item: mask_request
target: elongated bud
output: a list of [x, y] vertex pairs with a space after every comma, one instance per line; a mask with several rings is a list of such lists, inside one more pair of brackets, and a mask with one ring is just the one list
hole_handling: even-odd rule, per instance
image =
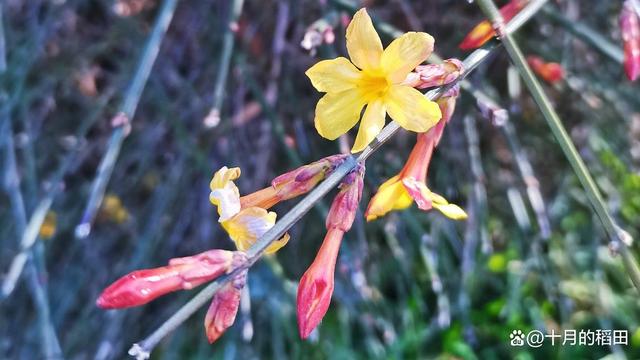
[[356, 170], [347, 175], [340, 186], [340, 190], [336, 196], [329, 211], [326, 222], [327, 233], [314, 261], [302, 277], [298, 288], [297, 303], [297, 312], [300, 337], [304, 339], [316, 328], [328, 310], [334, 287], [334, 272], [340, 244], [345, 232], [351, 228], [356, 215], [359, 202], [361, 198], [363, 186], [364, 166], [360, 163]]
[[137, 306], [145, 304], [161, 296], [174, 291], [192, 288], [198, 286], [232, 270], [234, 262], [242, 262], [247, 257], [242, 253], [216, 249], [204, 252], [193, 256], [171, 259], [168, 266], [134, 271], [122, 277], [105, 289], [98, 298], [96, 304], [103, 309], [123, 308]]
[[631, 81], [635, 81], [640, 74], [640, 16], [634, 11], [633, 4], [628, 0], [624, 2], [619, 21], [624, 47], [624, 66], [626, 75]]
[[276, 177], [272, 182], [270, 187], [258, 191], [242, 197], [240, 200], [242, 208], [259, 207], [267, 209], [282, 201], [297, 197], [306, 193], [312, 189], [327, 176], [329, 175], [343, 162], [347, 155], [340, 154], [329, 156]]
[[417, 88], [422, 89], [426, 88], [446, 85], [456, 80], [464, 71], [463, 63], [457, 59], [453, 58], [445, 60], [440, 64], [433, 64], [423, 65], [416, 67], [415, 72], [410, 73], [404, 83], [406, 85]]
[[[484, 44], [496, 35], [495, 31], [489, 21], [487, 20], [481, 22], [469, 32], [458, 47], [463, 50], [469, 50], [478, 48]], [[512, 0], [507, 4], [500, 8], [500, 12], [505, 22], [510, 21], [528, 2], [528, 0]]]
[[240, 303], [241, 295], [243, 289], [246, 284], [247, 270], [244, 270], [234, 277], [234, 279], [225, 285], [214, 297], [205, 317], [204, 324], [206, 333], [209, 343], [213, 343], [234, 323]]
[[346, 176], [340, 186], [340, 190], [334, 199], [326, 219], [326, 227], [328, 230], [337, 229], [347, 232], [351, 227], [355, 218], [362, 193], [363, 186], [364, 166], [359, 164], [357, 169]]
[[340, 154], [326, 157], [307, 165], [302, 166], [294, 170], [279, 176], [272, 181], [272, 186], [276, 189], [277, 193], [281, 200], [286, 200], [303, 194], [311, 190], [337, 167], [343, 162], [347, 155]]
[[535, 73], [548, 83], [552, 84], [560, 81], [564, 79], [564, 71], [563, 67], [559, 64], [554, 62], [545, 62], [541, 57], [532, 55], [527, 57], [527, 61], [529, 65]]
[[298, 320], [299, 334], [302, 339], [306, 339], [317, 326], [320, 322], [326, 313], [330, 304], [334, 286], [334, 274], [337, 257], [340, 245], [344, 232], [336, 228], [331, 228], [327, 233], [320, 249], [316, 257], [311, 265], [302, 277], [299, 284], [297, 295], [297, 316]]

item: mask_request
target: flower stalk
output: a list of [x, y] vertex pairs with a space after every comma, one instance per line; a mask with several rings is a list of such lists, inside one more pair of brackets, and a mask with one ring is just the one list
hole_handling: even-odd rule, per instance
[[553, 134], [560, 146], [565, 156], [570, 163], [599, 219], [602, 223], [610, 239], [613, 249], [622, 253], [623, 263], [629, 276], [636, 288], [640, 291], [640, 269], [630, 253], [628, 247], [632, 241], [629, 234], [619, 227], [607, 209], [601, 194], [583, 161], [565, 129], [559, 117], [553, 108], [550, 101], [529, 66], [517, 43], [505, 29], [502, 17], [492, 0], [477, 0], [478, 5], [493, 25], [510, 57], [520, 74], [548, 124]]

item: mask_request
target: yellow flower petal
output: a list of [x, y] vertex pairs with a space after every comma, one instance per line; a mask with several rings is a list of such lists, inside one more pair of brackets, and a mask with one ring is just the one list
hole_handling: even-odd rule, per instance
[[327, 93], [320, 99], [316, 107], [315, 114], [315, 126], [318, 132], [322, 137], [333, 140], [345, 133], [357, 123], [359, 119], [361, 110], [364, 105], [364, 100], [357, 89], [352, 89], [337, 93]]
[[467, 214], [463, 209], [456, 205], [450, 203], [442, 196], [433, 192], [430, 192], [430, 196], [432, 203], [432, 207], [440, 211], [444, 215], [454, 220], [463, 220], [467, 218]]
[[394, 85], [388, 90], [385, 100], [385, 104], [390, 117], [406, 130], [417, 132], [425, 132], [435, 125], [440, 119], [442, 115], [437, 103], [429, 100], [417, 90], [408, 86]]
[[222, 222], [223, 228], [227, 231], [229, 236], [235, 243], [239, 251], [247, 251], [255, 242], [259, 238], [272, 227], [274, 226], [277, 216], [275, 212], [268, 212], [267, 210], [257, 207], [250, 207], [241, 211], [229, 220]]
[[435, 209], [439, 210], [442, 214], [454, 220], [463, 220], [467, 218], [466, 212], [458, 206], [454, 204], [438, 204], [434, 202], [432, 205]]
[[412, 204], [413, 200], [409, 195], [399, 178], [399, 176], [394, 176], [381, 185], [374, 197], [371, 199], [365, 214], [367, 221], [371, 221], [393, 210], [399, 210], [408, 208]]
[[371, 19], [364, 8], [357, 11], [346, 30], [346, 44], [349, 55], [352, 62], [361, 69], [371, 69], [379, 67], [380, 61], [383, 51], [381, 40], [374, 28]]
[[217, 189], [222, 188], [229, 182], [238, 179], [241, 173], [240, 167], [228, 168], [224, 166], [216, 172], [213, 177], [210, 183], [210, 189], [213, 190]]
[[385, 124], [386, 109], [385, 109], [384, 103], [380, 100], [368, 104], [359, 127], [358, 133], [351, 151], [355, 153], [362, 151], [381, 131]]
[[286, 233], [285, 234], [281, 239], [274, 241], [271, 245], [266, 248], [265, 253], [266, 255], [272, 254], [276, 252], [287, 244], [290, 238], [290, 234]]
[[324, 92], [339, 92], [350, 89], [355, 88], [355, 83], [361, 76], [360, 71], [347, 59], [343, 57], [333, 59], [320, 61], [305, 72], [311, 81], [313, 86], [319, 91]]
[[387, 77], [392, 84], [398, 84], [404, 81], [407, 75], [418, 65], [426, 60], [433, 50], [434, 42], [433, 37], [426, 33], [422, 32], [409, 32], [394, 40], [384, 51], [381, 58], [380, 66], [387, 75]]
[[240, 196], [238, 187], [232, 182], [240, 176], [240, 168], [232, 168], [230, 169], [224, 166], [214, 174], [210, 184], [211, 192], [209, 196], [210, 202], [218, 208], [219, 222], [223, 222], [228, 220], [235, 215], [241, 210]]

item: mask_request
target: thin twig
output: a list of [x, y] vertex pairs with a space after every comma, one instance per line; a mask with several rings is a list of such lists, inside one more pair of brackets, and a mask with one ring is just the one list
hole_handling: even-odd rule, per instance
[[[238, 273], [252, 266], [262, 255], [267, 247], [274, 241], [280, 238], [325, 195], [341, 182], [342, 178], [351, 172], [359, 162], [363, 162], [378, 149], [398, 131], [400, 127], [395, 121], [387, 124], [373, 142], [359, 154], [357, 159], [352, 156], [347, 157], [341, 165], [317, 187], [307, 195], [286, 214], [247, 251], [247, 262], [227, 275], [211, 283], [184, 305], [158, 328], [151, 334], [140, 342], [134, 344], [129, 351], [130, 355], [140, 359], [147, 359], [153, 349], [164, 337], [175, 329], [192, 315]], [[497, 44], [494, 40], [469, 55], [463, 62], [466, 72], [457, 80], [459, 81], [472, 72], [480, 64], [487, 59]], [[425, 96], [431, 100], [435, 100], [456, 83], [427, 92]], [[526, 22], [520, 19], [516, 25], [508, 27], [509, 31], [515, 31]], [[530, 11], [522, 10], [530, 18], [536, 13]], [[336, 1], [342, 5], [351, 8], [351, 4]]]
[[84, 238], [89, 235], [93, 221], [103, 200], [107, 185], [111, 176], [122, 145], [127, 134], [130, 129], [130, 123], [133, 118], [142, 93], [158, 54], [160, 46], [173, 16], [178, 0], [164, 0], [151, 33], [148, 38], [133, 78], [128, 88], [123, 102], [118, 113], [124, 116], [123, 120], [116, 124], [108, 143], [108, 147], [102, 159], [92, 186], [90, 195], [80, 223], [76, 226], [75, 235], [79, 238]]
[[[11, 106], [4, 88], [4, 83], [0, 88], [0, 100], [2, 104], [0, 111], [0, 145], [4, 145], [5, 151], [5, 168], [3, 172], [3, 185], [9, 197], [14, 218], [17, 237], [21, 236], [25, 231], [27, 215], [24, 199], [20, 187], [20, 180], [17, 167], [12, 125], [10, 116]], [[46, 288], [41, 282], [42, 272], [35, 263], [32, 256], [28, 264], [30, 272], [29, 283], [32, 293], [32, 298], [38, 317], [38, 325], [42, 338], [42, 355], [48, 359], [63, 359], [63, 354], [51, 319], [51, 315]], [[0, 76], [7, 70], [6, 59], [3, 16], [2, 9], [4, 4], [0, 2]], [[36, 258], [40, 258], [42, 254], [36, 254]], [[22, 86], [25, 81], [21, 81]], [[40, 34], [44, 34], [43, 30]]]
[[4, 278], [0, 292], [0, 299], [3, 299], [11, 295], [24, 268], [30, 251], [35, 244], [38, 238], [39, 231], [45, 219], [47, 213], [50, 209], [55, 199], [63, 188], [63, 178], [72, 166], [77, 166], [77, 162], [80, 152], [83, 148], [84, 144], [84, 139], [89, 130], [96, 120], [109, 99], [111, 98], [111, 93], [107, 93], [99, 102], [99, 104], [91, 116], [87, 117], [86, 121], [81, 125], [76, 134], [76, 146], [62, 161], [60, 166], [48, 182], [48, 188], [43, 198], [39, 201], [29, 219], [24, 232], [22, 234], [20, 244], [20, 251], [12, 260], [7, 274]]
[[631, 280], [640, 292], [640, 270], [628, 248], [632, 241], [631, 236], [619, 227], [609, 213], [597, 187], [587, 168], [566, 131], [562, 123], [541, 86], [529, 67], [518, 45], [511, 36], [509, 32], [505, 31], [504, 20], [492, 0], [478, 0], [478, 5], [492, 23], [510, 57], [530, 91], [532, 96], [539, 107], [561, 148], [583, 187], [590, 202], [610, 238], [612, 249], [621, 253], [624, 266]]
[[474, 213], [474, 220], [479, 228], [478, 234], [481, 238], [482, 252], [487, 254], [492, 252], [492, 245], [488, 233], [487, 227], [488, 211], [487, 212], [488, 205], [486, 187], [486, 176], [482, 164], [479, 145], [479, 138], [474, 117], [470, 116], [465, 116], [463, 121], [467, 140], [468, 152], [471, 172], [474, 180], [473, 189], [474, 199], [473, 203], [476, 210]]
[[208, 114], [204, 120], [204, 125], [211, 128], [215, 127], [220, 123], [221, 109], [224, 96], [225, 85], [229, 71], [230, 61], [233, 50], [235, 40], [234, 33], [237, 26], [237, 22], [242, 11], [244, 0], [233, 0], [229, 5], [227, 19], [224, 24], [224, 29], [223, 42], [214, 90], [213, 97], [212, 106]]
[[[5, 112], [2, 117], [3, 126], [0, 132], [4, 137], [5, 158], [4, 183], [5, 189], [9, 197], [15, 221], [15, 230], [18, 237], [24, 233], [26, 226], [26, 222], [27, 216], [23, 197], [19, 186], [20, 182], [17, 169], [11, 120]], [[28, 263], [29, 268], [31, 271], [30, 283], [33, 293], [33, 300], [36, 307], [40, 321], [40, 325], [43, 338], [43, 355], [47, 358], [62, 358], [62, 352], [50, 316], [50, 311], [46, 293], [37, 276], [37, 270], [33, 261], [29, 261], [29, 253], [24, 254], [24, 261]], [[3, 112], [8, 111], [3, 108]]]

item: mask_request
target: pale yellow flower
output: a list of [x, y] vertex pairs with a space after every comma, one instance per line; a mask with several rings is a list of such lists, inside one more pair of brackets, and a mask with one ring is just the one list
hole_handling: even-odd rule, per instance
[[[225, 166], [215, 173], [210, 183], [211, 192], [209, 196], [210, 202], [218, 208], [219, 217], [219, 221], [231, 239], [235, 243], [238, 250], [242, 251], [246, 251], [265, 233], [275, 225], [277, 214], [257, 206], [248, 206], [242, 207], [239, 190], [233, 181], [238, 179], [241, 173], [240, 168], [228, 168]], [[289, 235], [285, 234], [282, 238], [274, 242], [266, 249], [265, 253], [270, 254], [275, 252], [284, 246], [289, 241]]]
[[429, 56], [433, 49], [434, 39], [429, 34], [421, 32], [409, 32], [396, 39], [384, 50], [380, 39], [374, 28], [371, 20], [365, 9], [360, 9], [354, 16], [346, 31], [346, 45], [351, 61], [343, 57], [321, 61], [309, 69], [306, 73], [316, 90], [327, 93], [318, 102], [315, 112], [315, 127], [320, 135], [332, 141], [355, 126], [359, 119], [363, 107], [366, 106], [352, 152], [360, 152], [374, 139], [384, 126], [386, 113], [402, 127], [409, 131], [424, 132], [434, 126], [441, 117], [441, 112], [436, 103], [429, 100], [416, 89], [402, 84], [409, 73]]
[[[221, 223], [223, 227], [227, 232], [229, 236], [235, 243], [239, 251], [246, 251], [265, 233], [274, 226], [277, 216], [275, 212], [269, 212], [263, 208], [255, 207], [251, 207], [242, 210], [230, 219]], [[266, 249], [265, 253], [268, 254], [274, 253], [285, 245], [289, 239], [289, 235], [285, 234], [282, 238], [274, 242]]]
[[218, 208], [219, 222], [223, 222], [229, 219], [240, 211], [241, 207], [239, 190], [233, 181], [239, 178], [241, 172], [240, 168], [236, 167], [230, 169], [224, 166], [215, 173], [210, 183], [211, 192], [209, 196], [210, 202]]

